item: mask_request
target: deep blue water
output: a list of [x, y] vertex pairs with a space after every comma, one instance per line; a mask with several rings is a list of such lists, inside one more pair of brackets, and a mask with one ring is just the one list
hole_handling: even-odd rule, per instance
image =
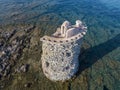
[[[113, 1], [107, 0], [57, 0], [8, 0], [0, 0], [0, 25], [7, 24], [29, 23], [32, 23], [36, 25], [41, 26], [42, 30], [45, 30], [45, 34], [51, 35], [49, 34], [53, 33], [57, 26], [59, 26], [64, 20], [68, 20], [74, 24], [75, 20], [79, 19], [83, 21], [88, 27], [88, 32], [84, 39], [82, 47], [85, 50], [80, 58], [82, 60], [81, 62], [85, 68], [94, 68], [93, 64], [100, 61], [101, 60], [105, 66], [104, 70], [103, 69], [99, 71], [104, 78], [103, 82], [109, 89], [109, 85], [115, 89], [110, 89], [111, 90], [120, 90], [120, 80], [118, 79], [120, 76], [116, 75], [120, 74], [120, 1], [118, 0], [111, 0]], [[112, 70], [110, 67], [111, 64], [109, 64], [111, 61], [115, 63], [119, 66], [115, 68]], [[114, 75], [113, 76], [111, 80], [111, 76], [107, 76], [107, 80], [104, 74], [105, 73], [110, 73], [110, 75]], [[94, 76], [91, 69], [90, 73], [91, 77], [95, 77]], [[118, 73], [116, 74], [114, 72], [113, 74], [114, 70], [116, 72]], [[118, 76], [117, 77], [116, 79], [114, 76]], [[88, 64], [86, 66], [85, 62], [86, 63]], [[92, 82], [92, 79], [89, 80]], [[107, 81], [108, 79], [108, 83], [106, 83]], [[108, 70], [109, 71], [104, 71], [106, 70]], [[91, 83], [88, 84], [91, 85]]]

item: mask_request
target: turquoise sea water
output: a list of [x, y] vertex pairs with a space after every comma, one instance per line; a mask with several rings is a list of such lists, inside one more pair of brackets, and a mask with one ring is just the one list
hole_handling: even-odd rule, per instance
[[[71, 21], [73, 25], [75, 21], [75, 20], [79, 19], [83, 21], [88, 27], [88, 31], [87, 34], [84, 39], [82, 47], [82, 52], [80, 56], [80, 69], [78, 73], [78, 79], [77, 77], [76, 81], [78, 84], [74, 84], [74, 82], [71, 83], [71, 85], [70, 89], [73, 90], [79, 90], [82, 86], [79, 85], [79, 82], [77, 82], [82, 72], [84, 72], [87, 68], [88, 70], [86, 74], [88, 79], [87, 84], [88, 90], [102, 90], [101, 87], [105, 90], [120, 90], [120, 5], [120, 1], [118, 0], [111, 0], [113, 1], [105, 0], [0, 0], [0, 25], [10, 24], [29, 23], [42, 26], [42, 30], [44, 30], [45, 34], [49, 35], [53, 33], [55, 31], [56, 27], [60, 26], [63, 21], [66, 20]], [[103, 82], [100, 84], [96, 84], [98, 77], [102, 78], [101, 82]]]

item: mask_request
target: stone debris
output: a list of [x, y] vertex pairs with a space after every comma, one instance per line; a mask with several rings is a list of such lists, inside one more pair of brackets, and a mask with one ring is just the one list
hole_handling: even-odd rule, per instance
[[[64, 81], [69, 79], [73, 77], [77, 72], [79, 67], [79, 63], [78, 59], [80, 52], [80, 47], [81, 47], [83, 35], [84, 35], [86, 34], [86, 26], [84, 29], [84, 26], [81, 21], [77, 20], [76, 23], [76, 25], [72, 25], [67, 21], [66, 21], [62, 24], [61, 29], [56, 31], [51, 37], [49, 36], [44, 36], [44, 37], [40, 39], [43, 43], [42, 44], [42, 52], [43, 50], [41, 61], [42, 59], [42, 65], [43, 71], [47, 78], [54, 81]], [[80, 34], [84, 34], [82, 35]]]
[[30, 65], [26, 64], [24, 65], [23, 65], [16, 69], [15, 72], [22, 73], [20, 72], [24, 72], [24, 73], [28, 71], [29, 66]]

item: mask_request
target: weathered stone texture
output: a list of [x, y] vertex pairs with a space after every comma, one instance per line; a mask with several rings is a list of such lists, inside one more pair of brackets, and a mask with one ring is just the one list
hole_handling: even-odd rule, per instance
[[87, 27], [84, 26], [80, 20], [77, 20], [75, 25], [71, 25], [70, 22], [66, 21], [61, 25], [61, 28], [57, 29], [57, 31], [51, 36], [45, 36], [40, 39], [43, 43], [42, 48], [43, 53], [42, 54], [42, 66], [44, 74], [51, 80], [56, 81], [64, 81], [69, 79], [73, 76], [74, 76], [77, 71], [78, 71], [79, 63], [78, 59], [80, 52], [80, 47], [82, 43], [82, 39], [84, 35], [85, 35], [87, 31]]
[[80, 48], [82, 39], [79, 39], [79, 40], [72, 42], [70, 42], [62, 44], [56, 44], [47, 42], [43, 42], [42, 48], [43, 52], [42, 56], [41, 60], [42, 58], [42, 66], [44, 74], [48, 77], [46, 78], [48, 78], [54, 81], [64, 81], [69, 79], [77, 72], [79, 64], [78, 59], [78, 57], [80, 53]]

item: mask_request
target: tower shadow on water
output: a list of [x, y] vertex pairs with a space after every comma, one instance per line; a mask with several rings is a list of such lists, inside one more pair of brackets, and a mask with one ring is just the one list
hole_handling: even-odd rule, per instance
[[80, 64], [79, 69], [76, 75], [78, 76], [82, 73], [81, 72], [90, 67], [96, 62], [107, 54], [114, 50], [115, 49], [119, 47], [120, 47], [120, 34], [118, 34], [118, 35], [111, 39], [105, 42], [93, 47], [87, 49], [82, 52], [84, 53], [81, 53], [79, 57], [80, 61], [79, 62]]

